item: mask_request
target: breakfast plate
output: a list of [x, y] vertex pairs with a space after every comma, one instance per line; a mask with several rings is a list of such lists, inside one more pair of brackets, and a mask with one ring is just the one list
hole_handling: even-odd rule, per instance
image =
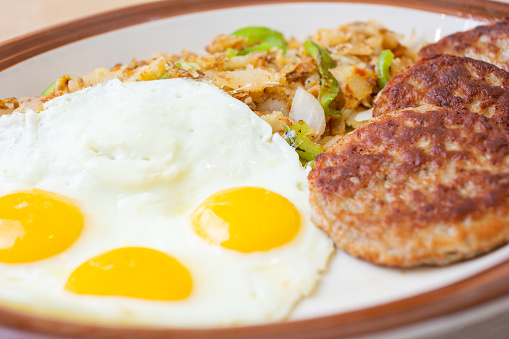
[[[219, 34], [232, 32], [240, 27], [252, 25], [269, 27], [301, 40], [321, 28], [329, 28], [356, 21], [375, 19], [391, 30], [403, 34], [409, 45], [434, 41], [454, 32], [467, 30], [480, 24], [503, 18], [509, 14], [509, 5], [480, 1], [365, 1], [352, 3], [339, 1], [313, 2], [246, 1], [242, 2], [193, 0], [177, 2], [156, 2], [105, 13], [68, 23], [5, 42], [0, 45], [0, 98], [40, 95], [42, 89], [62, 74], [84, 74], [98, 67], [108, 67], [120, 63], [128, 63], [131, 58], [145, 60], [160, 52], [178, 53], [183, 49], [201, 53], [206, 45]], [[299, 303], [285, 322], [226, 328], [201, 329], [183, 328], [152, 328], [99, 325], [85, 319], [70, 321], [45, 316], [44, 310], [28, 314], [16, 309], [0, 308], [0, 323], [6, 327], [22, 330], [24, 334], [30, 333], [51, 336], [166, 338], [170, 337], [189, 338], [205, 337], [209, 338], [296, 337], [333, 338], [370, 334], [452, 314], [509, 295], [509, 246], [504, 246], [490, 253], [471, 260], [445, 267], [402, 270], [375, 266], [337, 250], [331, 259], [327, 270], [314, 292]]]

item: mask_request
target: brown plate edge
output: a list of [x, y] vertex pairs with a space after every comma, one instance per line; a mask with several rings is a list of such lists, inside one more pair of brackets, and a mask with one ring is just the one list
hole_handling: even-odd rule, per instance
[[[64, 45], [100, 34], [146, 22], [179, 15], [202, 11], [252, 5], [262, 5], [282, 3], [311, 2], [304, 0], [285, 1], [281, 0], [185, 0], [177, 1], [167, 0], [143, 4], [106, 12], [41, 30], [0, 43], [0, 71], [12, 66], [27, 59]], [[509, 15], [509, 5], [493, 1], [473, 0], [368, 0], [349, 1], [345, 0], [324, 0], [320, 2], [348, 2], [376, 4], [410, 8], [489, 22], [503, 19]]]
[[227, 338], [277, 338], [284, 339], [317, 338], [346, 338], [391, 330], [463, 311], [509, 295], [509, 260], [477, 274], [450, 285], [414, 296], [383, 304], [358, 310], [310, 319], [252, 326], [206, 329], [197, 329], [122, 327], [90, 325], [28, 315], [0, 308], [0, 325], [41, 334], [80, 338], [138, 338], [151, 339], [174, 338], [208, 338], [212, 339]]
[[[0, 308], [0, 324], [10, 327], [42, 334], [71, 337], [117, 338], [121, 337], [146, 338], [253, 338], [257, 337], [272, 338], [341, 338], [368, 334], [400, 327], [447, 315], [486, 303], [509, 294], [509, 260], [487, 270], [451, 285], [412, 297], [365, 309], [312, 319], [256, 326], [201, 330], [191, 329], [162, 329], [124, 328], [88, 325], [31, 316]], [[287, 1], [269, 0], [185, 0], [183, 1], [160, 1], [124, 8], [95, 15], [52, 27], [10, 40], [0, 44], [0, 71], [32, 57], [76, 41], [104, 33], [146, 22], [179, 15], [217, 9], [255, 5], [308, 2], [304, 0]], [[422, 0], [359, 0], [355, 3], [377, 4], [415, 9], [489, 22], [497, 21], [509, 16], [509, 5], [492, 1], [474, 0]], [[320, 2], [355, 2], [339, 0], [326, 0]]]

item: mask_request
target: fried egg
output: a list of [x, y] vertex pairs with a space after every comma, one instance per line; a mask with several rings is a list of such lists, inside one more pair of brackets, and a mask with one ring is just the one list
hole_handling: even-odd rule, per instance
[[293, 149], [247, 106], [210, 84], [183, 79], [169, 79], [146, 82], [123, 83], [115, 80], [47, 101], [39, 114], [31, 111], [0, 116], [0, 305], [28, 313], [87, 323], [118, 325], [172, 327], [213, 327], [263, 323], [284, 319], [298, 301], [313, 291], [333, 249], [331, 240], [311, 223], [306, 173]]

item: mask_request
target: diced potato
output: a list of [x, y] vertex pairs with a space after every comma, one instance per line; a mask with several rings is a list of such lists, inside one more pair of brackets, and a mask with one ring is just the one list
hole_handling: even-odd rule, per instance
[[12, 98], [8, 98], [1, 100], [0, 101], [0, 116], [6, 114], [10, 114], [16, 109], [19, 107], [19, 102], [17, 98], [11, 97]]
[[276, 133], [282, 134], [284, 130], [284, 126], [287, 125], [291, 125], [292, 123], [291, 119], [288, 117], [283, 115], [283, 113], [279, 111], [276, 111], [272, 113], [262, 112], [254, 112], [258, 115], [264, 120], [271, 125], [273, 134]]
[[250, 70], [229, 71], [219, 72], [212, 74], [212, 82], [218, 87], [226, 90], [243, 91], [260, 91], [268, 87], [279, 85], [279, 79], [277, 74], [273, 74], [263, 69], [248, 69]]
[[369, 69], [364, 68], [360, 68], [354, 65], [342, 64], [330, 70], [331, 74], [336, 78], [340, 85], [345, 101], [345, 108], [353, 108], [358, 106], [360, 102], [367, 98], [371, 95], [373, 87], [373, 81], [376, 81], [376, 74]]
[[166, 65], [166, 61], [162, 58], [153, 59], [146, 64], [140, 67], [135, 68], [133, 74], [125, 80], [132, 81], [146, 81], [160, 79], [164, 75], [167, 70]]
[[74, 78], [70, 79], [68, 82], [68, 92], [74, 92], [84, 88], [92, 86], [96, 84], [110, 80], [116, 77], [105, 68], [99, 68], [88, 74]]
[[342, 116], [338, 116], [337, 115], [333, 116], [330, 116], [330, 118], [328, 122], [329, 131], [329, 135], [333, 136], [337, 135], [341, 135], [345, 133], [346, 129], [345, 120]]
[[218, 53], [227, 51], [229, 49], [239, 49], [244, 46], [245, 38], [236, 36], [221, 34], [214, 39], [206, 48], [207, 52], [212, 53]]

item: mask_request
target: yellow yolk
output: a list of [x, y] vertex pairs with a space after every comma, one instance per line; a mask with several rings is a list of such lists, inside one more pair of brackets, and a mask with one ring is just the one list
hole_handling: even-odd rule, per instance
[[234, 250], [245, 253], [268, 250], [284, 245], [294, 238], [300, 227], [301, 220], [299, 212], [293, 204], [287, 199], [278, 194], [262, 188], [252, 187], [238, 187], [217, 192], [205, 200], [192, 214], [192, 224], [196, 233], [209, 242]]
[[190, 295], [192, 288], [192, 280], [189, 271], [174, 258], [162, 252], [153, 249], [138, 247], [127, 247], [109, 251], [89, 260], [76, 269], [70, 277], [65, 287], [68, 290], [80, 294], [118, 296], [167, 301], [184, 299]]
[[81, 231], [83, 224], [83, 215], [71, 201], [64, 197], [54, 193], [35, 189], [6, 195], [0, 198], [0, 262], [9, 263], [26, 263], [50, 257], [62, 252], [74, 243]]

